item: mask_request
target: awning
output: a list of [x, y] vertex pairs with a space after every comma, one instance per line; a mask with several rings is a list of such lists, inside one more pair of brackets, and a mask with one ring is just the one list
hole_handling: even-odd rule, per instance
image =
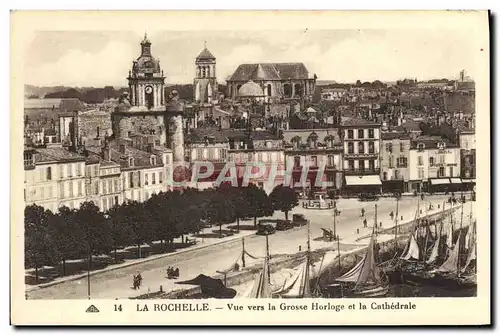
[[345, 176], [346, 181], [346, 185], [350, 186], [357, 185], [381, 185], [380, 177], [377, 175], [365, 175], [363, 176]]
[[476, 180], [474, 179], [462, 179], [462, 182], [465, 183], [476, 183]]
[[461, 184], [462, 182], [463, 181], [459, 178], [450, 178], [451, 183], [454, 184]]
[[450, 184], [450, 180], [447, 178], [443, 179], [431, 179], [430, 182], [432, 185], [441, 185]]

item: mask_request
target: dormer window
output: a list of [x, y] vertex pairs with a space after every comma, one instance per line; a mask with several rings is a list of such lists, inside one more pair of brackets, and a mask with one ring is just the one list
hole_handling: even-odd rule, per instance
[[152, 155], [150, 158], [150, 164], [154, 166], [156, 165], [157, 159], [156, 161], [156, 156]]
[[417, 147], [419, 151], [423, 151], [425, 149], [425, 145], [423, 143], [419, 143], [417, 146]]
[[438, 142], [438, 149], [440, 150], [444, 150], [446, 148], [446, 144], [444, 142], [440, 142], [439, 144]]
[[133, 157], [129, 157], [128, 159], [128, 163], [129, 167], [133, 167], [134, 165], [134, 159]]

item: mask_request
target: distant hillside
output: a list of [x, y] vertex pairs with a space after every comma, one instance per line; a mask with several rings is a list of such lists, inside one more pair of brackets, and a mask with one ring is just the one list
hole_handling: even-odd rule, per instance
[[337, 84], [337, 82], [333, 80], [317, 80], [316, 83], [317, 86], [324, 86], [333, 84]]

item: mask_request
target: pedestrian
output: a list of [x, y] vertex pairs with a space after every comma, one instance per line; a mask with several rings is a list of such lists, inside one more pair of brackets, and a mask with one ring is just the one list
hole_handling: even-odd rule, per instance
[[392, 210], [390, 214], [391, 219], [392, 221], [394, 217], [394, 213]]
[[382, 226], [382, 222], [380, 222], [379, 225], [380, 229]]
[[357, 234], [359, 234], [359, 228], [357, 228]]
[[363, 221], [364, 228], [367, 228], [367, 222], [366, 217]]
[[425, 194], [421, 193], [421, 200], [424, 200], [424, 195]]
[[365, 214], [365, 210], [363, 207], [361, 210], [361, 216], [362, 218]]

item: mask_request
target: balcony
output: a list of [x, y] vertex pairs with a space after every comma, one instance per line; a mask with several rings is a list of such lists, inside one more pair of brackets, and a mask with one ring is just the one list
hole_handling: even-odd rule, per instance
[[374, 157], [378, 156], [378, 152], [376, 151], [372, 152], [368, 152], [356, 153], [350, 153], [348, 152], [344, 154], [345, 157], [354, 158], [359, 158]]
[[349, 169], [344, 169], [344, 175], [380, 175], [380, 169], [351, 169], [347, 168]]

